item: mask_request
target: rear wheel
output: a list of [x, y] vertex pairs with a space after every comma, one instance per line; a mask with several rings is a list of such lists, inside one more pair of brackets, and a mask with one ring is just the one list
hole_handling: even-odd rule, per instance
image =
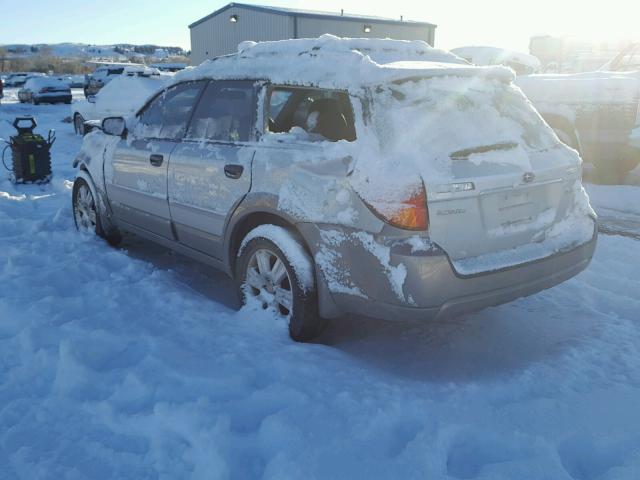
[[86, 181], [82, 178], [77, 178], [74, 183], [72, 195], [72, 201], [74, 220], [77, 229], [81, 231], [94, 234], [106, 239], [108, 243], [114, 246], [120, 243], [121, 237], [119, 233], [115, 232], [108, 234], [103, 229], [98, 208], [91, 189]]
[[319, 317], [315, 283], [312, 275], [299, 274], [290, 262], [293, 257], [298, 262], [304, 261], [308, 267], [312, 265], [312, 261], [301, 245], [283, 228], [270, 225], [269, 229], [277, 229], [291, 240], [286, 242], [286, 247], [277, 245], [272, 239], [259, 235], [252, 237], [252, 231], [247, 238], [251, 238], [241, 250], [236, 267], [236, 280], [244, 303], [270, 311], [278, 318], [286, 322], [292, 339], [299, 342], [308, 342], [317, 337], [325, 327], [326, 322]]

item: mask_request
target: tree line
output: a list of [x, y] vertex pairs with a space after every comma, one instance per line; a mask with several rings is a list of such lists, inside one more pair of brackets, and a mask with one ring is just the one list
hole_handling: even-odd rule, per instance
[[[21, 71], [46, 73], [51, 72], [58, 74], [81, 74], [90, 73], [95, 69], [95, 65], [85, 63], [87, 59], [57, 57], [50, 55], [45, 52], [40, 52], [42, 54], [25, 57], [9, 55], [5, 49], [0, 48], [0, 72], [16, 72]], [[167, 62], [176, 62], [189, 64], [189, 59], [185, 56], [173, 56], [166, 59]], [[133, 58], [128, 59], [133, 63], [139, 63], [139, 59]]]

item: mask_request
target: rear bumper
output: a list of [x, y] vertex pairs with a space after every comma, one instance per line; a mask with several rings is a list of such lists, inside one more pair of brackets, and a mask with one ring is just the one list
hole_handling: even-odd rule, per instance
[[327, 282], [326, 276], [320, 271], [318, 280], [321, 314], [331, 318], [346, 314], [355, 314], [390, 320], [412, 320], [417, 321], [446, 318], [505, 303], [552, 287], [576, 275], [586, 268], [591, 261], [597, 242], [596, 229], [591, 240], [570, 250], [559, 253], [534, 261], [501, 270], [464, 277], [456, 273], [447, 255], [440, 249], [420, 254], [412, 254], [406, 249], [398, 251], [391, 250], [391, 265], [405, 265], [406, 277], [403, 287], [406, 301], [400, 301], [389, 286], [389, 280], [378, 274], [380, 264], [375, 271], [366, 259], [366, 255], [356, 252], [344, 252], [344, 257], [350, 260], [345, 265], [354, 284], [358, 286], [364, 295], [340, 292], [330, 288], [331, 281]]

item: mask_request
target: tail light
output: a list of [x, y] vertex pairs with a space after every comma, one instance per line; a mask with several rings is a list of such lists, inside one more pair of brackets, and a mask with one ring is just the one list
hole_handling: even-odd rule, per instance
[[47, 93], [53, 90], [49, 87], [45, 87], [41, 89], [39, 93]]
[[425, 186], [421, 183], [419, 187], [414, 191], [408, 194], [406, 198], [398, 200], [389, 201], [381, 200], [373, 202], [365, 202], [374, 214], [393, 226], [399, 228], [407, 230], [424, 231], [429, 228], [429, 214], [427, 202], [427, 194]]

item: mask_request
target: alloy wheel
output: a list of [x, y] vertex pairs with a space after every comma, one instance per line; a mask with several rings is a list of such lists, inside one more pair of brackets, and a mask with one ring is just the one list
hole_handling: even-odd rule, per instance
[[94, 199], [87, 185], [83, 184], [78, 187], [74, 204], [74, 215], [77, 228], [83, 230], [90, 232], [95, 232], [97, 221], [97, 217]]
[[255, 251], [248, 262], [246, 276], [246, 295], [255, 299], [261, 304], [263, 309], [271, 309], [284, 318], [290, 319], [293, 311], [293, 294], [290, 276], [282, 259], [273, 251], [263, 248]]

